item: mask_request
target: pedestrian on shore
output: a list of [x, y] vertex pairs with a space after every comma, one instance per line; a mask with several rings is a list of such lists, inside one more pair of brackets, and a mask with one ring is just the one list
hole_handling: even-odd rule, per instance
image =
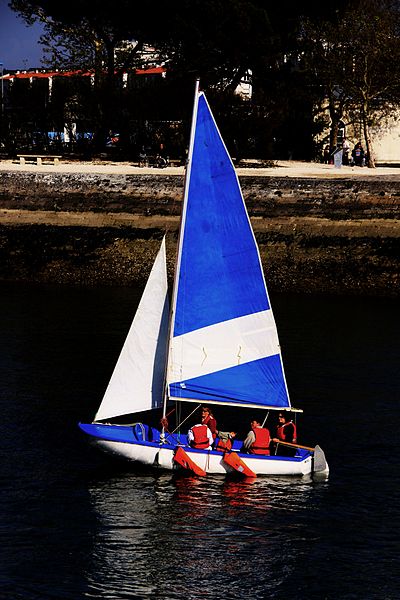
[[343, 138], [342, 146], [343, 152], [343, 156], [342, 161], [343, 165], [349, 165], [350, 161], [350, 145], [349, 141], [345, 138]]
[[354, 147], [352, 153], [352, 157], [354, 165], [357, 166], [361, 167], [363, 166], [364, 158], [365, 153], [362, 147], [361, 141], [359, 141]]

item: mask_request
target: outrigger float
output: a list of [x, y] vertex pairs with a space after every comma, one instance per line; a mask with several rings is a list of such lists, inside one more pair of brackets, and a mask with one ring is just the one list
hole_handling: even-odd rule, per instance
[[148, 466], [169, 470], [185, 469], [198, 475], [240, 473], [246, 476], [270, 475], [299, 476], [315, 473], [327, 475], [329, 469], [322, 449], [295, 445], [295, 456], [241, 454], [241, 441], [235, 440], [230, 452], [194, 449], [188, 445], [187, 436], [179, 432], [172, 433], [141, 423], [131, 425], [115, 424], [114, 419], [145, 411], [163, 409], [164, 418], [171, 403], [192, 403], [257, 409], [296, 411], [291, 406], [283, 366], [279, 342], [258, 249], [235, 170], [205, 97], [196, 86], [190, 146], [171, 310], [168, 297], [165, 237], [158, 253], [138, 308], [105, 394], [93, 423], [80, 423], [80, 428], [104, 450]]

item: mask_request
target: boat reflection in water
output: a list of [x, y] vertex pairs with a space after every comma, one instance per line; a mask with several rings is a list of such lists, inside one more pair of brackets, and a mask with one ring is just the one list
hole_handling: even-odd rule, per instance
[[[196, 597], [196, 590], [200, 584], [205, 598], [211, 595], [217, 582], [221, 595], [228, 594], [235, 581], [239, 582], [244, 595], [251, 593], [253, 597], [281, 585], [296, 570], [299, 542], [304, 534], [300, 516], [304, 510], [309, 514], [310, 505], [317, 503], [326, 486], [315, 486], [311, 480], [287, 478], [237, 479], [213, 477], [199, 478], [167, 474], [156, 477], [126, 473], [118, 477], [96, 483], [89, 489], [98, 524], [87, 574], [89, 592], [103, 598], [114, 598], [111, 590], [118, 586], [118, 596], [167, 598]], [[250, 581], [257, 571], [257, 583], [254, 590]]]

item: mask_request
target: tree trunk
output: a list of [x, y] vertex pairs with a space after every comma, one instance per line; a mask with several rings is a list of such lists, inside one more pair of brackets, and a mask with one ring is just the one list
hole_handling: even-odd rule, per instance
[[342, 104], [339, 105], [339, 111], [332, 94], [331, 92], [329, 95], [329, 112], [331, 120], [330, 133], [330, 153], [332, 154], [337, 147], [339, 124], [342, 117], [343, 111]]
[[366, 163], [369, 168], [374, 168], [376, 167], [372, 141], [369, 128], [368, 121], [368, 107], [366, 102], [365, 102], [362, 109], [362, 120], [364, 136], [366, 145], [367, 159]]
[[[104, 151], [108, 137], [112, 129], [114, 109], [113, 103], [115, 76], [115, 62], [114, 57], [115, 45], [111, 39], [101, 39], [97, 36], [96, 47], [96, 89], [98, 113], [98, 119], [97, 128], [95, 134], [95, 148], [97, 152]], [[106, 53], [106, 64], [103, 63], [104, 53], [104, 48]]]
[[339, 124], [339, 120], [337, 117], [336, 112], [334, 115], [331, 114], [330, 140], [330, 153], [331, 153], [336, 149], [337, 145], [338, 134]]

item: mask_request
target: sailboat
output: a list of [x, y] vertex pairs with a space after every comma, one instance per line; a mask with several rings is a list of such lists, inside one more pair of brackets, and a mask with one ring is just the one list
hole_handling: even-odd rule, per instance
[[148, 466], [169, 470], [187, 469], [199, 475], [239, 473], [250, 476], [267, 475], [308, 475], [316, 472], [327, 474], [329, 469], [322, 449], [296, 446], [294, 456], [247, 454], [241, 452], [241, 442], [235, 439], [231, 451], [192, 448], [188, 443], [187, 435], [179, 429], [172, 432], [140, 422], [129, 424], [118, 423], [125, 415], [158, 410], [165, 418], [168, 406], [191, 403], [267, 411], [278, 410], [295, 411], [290, 402], [276, 327], [257, 245], [234, 166], [219, 131], [205, 96], [197, 84], [196, 88], [174, 283], [170, 308], [168, 297], [165, 237], [156, 258], [139, 305], [103, 399], [93, 422], [78, 424], [102, 449]]

